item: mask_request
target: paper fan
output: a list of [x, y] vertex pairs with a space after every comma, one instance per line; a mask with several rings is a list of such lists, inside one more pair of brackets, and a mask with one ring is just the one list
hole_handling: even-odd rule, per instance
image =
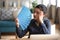
[[28, 26], [31, 20], [31, 14], [30, 9], [25, 6], [24, 5], [19, 13], [20, 14], [16, 17], [19, 19], [19, 25], [21, 26], [22, 30], [25, 30]]

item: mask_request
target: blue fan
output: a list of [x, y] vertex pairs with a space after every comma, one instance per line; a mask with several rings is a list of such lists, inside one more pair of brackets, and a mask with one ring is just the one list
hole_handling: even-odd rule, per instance
[[19, 25], [21, 26], [22, 30], [25, 30], [28, 26], [31, 20], [31, 14], [30, 9], [25, 6], [24, 5], [19, 13], [20, 14], [16, 17], [19, 19]]

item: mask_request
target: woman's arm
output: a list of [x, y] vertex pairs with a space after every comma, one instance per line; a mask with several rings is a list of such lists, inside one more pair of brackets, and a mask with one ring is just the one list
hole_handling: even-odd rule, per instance
[[20, 29], [22, 28], [17, 28], [16, 26], [16, 32], [18, 37], [20, 38], [24, 37], [28, 30], [27, 29], [23, 30]]
[[49, 20], [47, 19], [43, 22], [45, 23], [41, 23], [41, 25], [45, 34], [50, 34], [51, 32], [51, 24]]
[[16, 32], [18, 37], [21, 38], [27, 33], [28, 29], [28, 28], [24, 30], [23, 31], [21, 27], [20, 27], [18, 18], [15, 19], [16, 25]]
[[39, 21], [41, 24], [43, 30], [45, 34], [50, 34], [51, 32], [51, 25], [50, 21], [46, 18], [44, 18], [45, 14], [44, 16], [42, 10], [41, 13], [39, 17]]

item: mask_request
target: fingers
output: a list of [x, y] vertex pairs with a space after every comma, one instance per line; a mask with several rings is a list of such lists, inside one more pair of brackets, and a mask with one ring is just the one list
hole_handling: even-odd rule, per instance
[[19, 19], [17, 18], [15, 19], [16, 25], [18, 28], [19, 26]]
[[39, 15], [39, 20], [42, 24], [43, 23], [43, 19], [44, 15], [42, 11], [41, 12]]
[[18, 17], [17, 19], [16, 17], [15, 22], [18, 23], [19, 21]]

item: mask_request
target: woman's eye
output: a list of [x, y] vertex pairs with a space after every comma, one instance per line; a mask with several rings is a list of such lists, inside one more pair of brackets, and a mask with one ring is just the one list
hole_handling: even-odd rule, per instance
[[39, 12], [36, 13], [39, 14]]

